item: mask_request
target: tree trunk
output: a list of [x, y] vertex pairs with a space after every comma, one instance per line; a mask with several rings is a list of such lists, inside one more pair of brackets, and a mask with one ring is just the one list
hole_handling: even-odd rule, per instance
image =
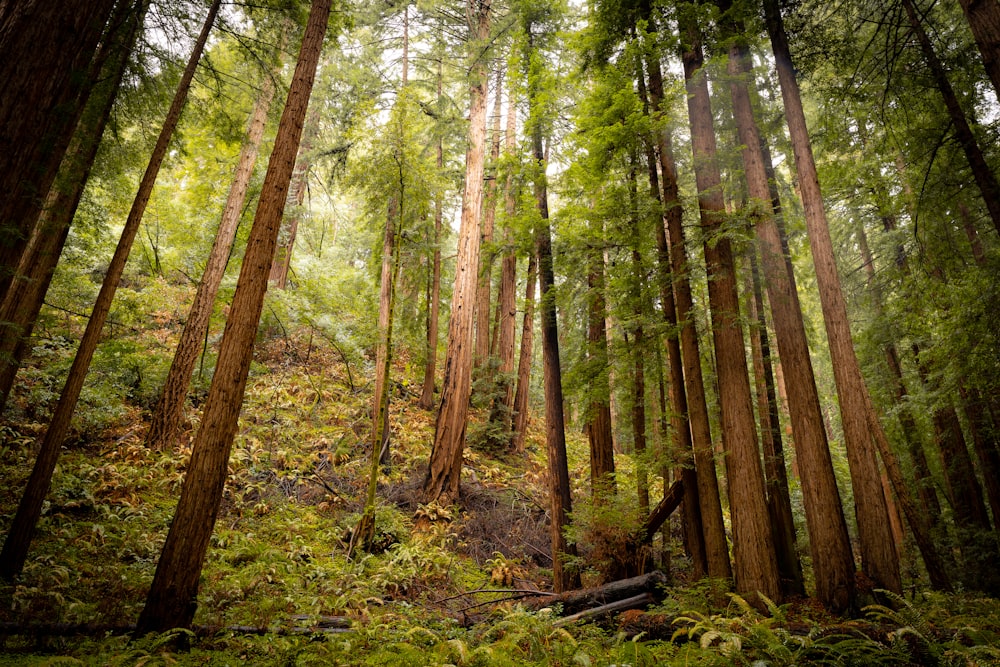
[[30, 541], [42, 509], [60, 451], [113, 298], [161, 164], [178, 121], [196, 68], [220, 4], [220, 0], [214, 0], [182, 77], [122, 232], [119, 242], [108, 268], [101, 288], [48, 429], [40, 440], [38, 457], [0, 555], [0, 576], [11, 578], [20, 572], [26, 558]]
[[609, 398], [611, 389], [608, 374], [608, 345], [606, 325], [605, 274], [603, 250], [596, 244], [604, 238], [603, 225], [591, 222], [593, 247], [588, 250], [590, 263], [588, 274], [588, 339], [587, 354], [590, 367], [589, 398], [587, 430], [589, 445], [592, 495], [597, 502], [602, 494], [615, 491], [615, 478], [614, 446]]
[[513, 447], [516, 452], [523, 452], [530, 416], [530, 379], [533, 351], [535, 299], [535, 292], [537, 280], [537, 258], [533, 252], [529, 257], [527, 271], [525, 294], [525, 307], [522, 324], [521, 344], [518, 365], [516, 389], [513, 402]]
[[[434, 231], [432, 261], [432, 273], [427, 308], [427, 335], [425, 369], [421, 395], [418, 401], [418, 406], [426, 410], [431, 410], [434, 406], [434, 391], [438, 337], [441, 267], [441, 257], [440, 244], [443, 215], [442, 196], [438, 192], [435, 196], [434, 211]], [[443, 168], [443, 139], [438, 137], [436, 149], [436, 166], [439, 173]], [[439, 58], [437, 73], [437, 96], [439, 105], [442, 99], [443, 80], [442, 75], [442, 63]]]
[[124, 23], [114, 28], [114, 33], [109, 36], [109, 58], [89, 99], [55, 182], [49, 193], [0, 309], [0, 413], [5, 406], [21, 363], [30, 348], [30, 338], [98, 151], [105, 127], [110, 117], [122, 79], [135, 43], [144, 12], [136, 10], [129, 13]]
[[[645, 272], [638, 244], [641, 234], [639, 219], [636, 169], [634, 162], [629, 171], [630, 225], [631, 223], [632, 285], [629, 291], [633, 302], [633, 310], [634, 324], [631, 328], [633, 336], [631, 347], [633, 362], [631, 419], [633, 434], [633, 448], [638, 504], [642, 514], [648, 515], [650, 506], [647, 468], [645, 458], [646, 444], [645, 375], [644, 371], [645, 333], [642, 322], [645, 317], [643, 306], [645, 298]], [[655, 161], [648, 164], [655, 173]]]
[[[471, 385], [472, 355], [476, 292], [479, 267], [479, 222], [482, 209], [487, 113], [487, 73], [484, 65], [478, 61], [473, 68], [470, 86], [470, 124], [461, 220], [443, 384], [428, 472], [423, 485], [424, 501], [440, 500], [445, 505], [458, 499]], [[488, 38], [490, 23], [490, 6], [470, 0], [468, 8], [473, 38], [480, 43]]]
[[288, 212], [284, 235], [279, 233], [279, 238], [269, 274], [269, 283], [280, 289], [286, 289], [292, 253], [297, 235], [298, 226], [301, 219], [301, 208], [305, 202], [309, 187], [309, 175], [312, 159], [312, 144], [319, 116], [314, 111], [306, 120], [290, 187], [285, 207]]
[[985, 399], [977, 389], [962, 389], [960, 392], [972, 435], [973, 445], [982, 475], [993, 519], [994, 528], [1000, 526], [1000, 450], [998, 443], [996, 428], [987, 412]]
[[734, 568], [736, 590], [747, 597], [759, 592], [774, 601], [781, 600], [780, 583], [767, 513], [764, 480], [757, 447], [757, 440], [739, 310], [734, 261], [731, 247], [727, 237], [717, 236], [725, 214], [716, 151], [716, 144], [708, 85], [703, 68], [700, 31], [692, 16], [683, 16], [681, 27], [684, 45], [683, 60], [688, 92], [688, 108], [702, 225], [706, 233], [704, 249], [708, 275], [709, 298], [719, 386], [723, 435], [733, 528]]
[[996, 95], [1000, 99], [1000, 3], [990, 0], [959, 0], [983, 59], [985, 69], [993, 85]]
[[[958, 141], [962, 148], [995, 227], [1000, 233], [1000, 184], [987, 162], [971, 128], [968, 116], [962, 108], [948, 78], [943, 64], [935, 52], [931, 41], [923, 25], [912, 0], [901, 0], [914, 34], [918, 41], [925, 60], [942, 98], [956, 132]], [[993, 5], [995, 0], [989, 0]]]
[[195, 612], [199, 579], [224, 488], [232, 442], [236, 432], [257, 330], [284, 207], [331, 7], [331, 0], [314, 0], [308, 19], [287, 100], [281, 118], [220, 348], [219, 356], [178, 503], [137, 628], [138, 633], [159, 632], [190, 626]]
[[797, 547], [795, 530], [782, 443], [781, 432], [768, 332], [761, 285], [755, 254], [751, 248], [747, 253], [751, 272], [747, 277], [750, 308], [749, 317], [751, 322], [756, 322], [756, 327], [751, 329], [750, 337], [767, 492], [768, 507], [776, 549], [776, 555], [784, 595], [789, 596], [805, 596], [805, 584]]
[[66, 2], [49, 2], [45, 0], [24, 0], [8, 13], [0, 27], [0, 78], [4, 89], [0, 101], [0, 211], [0, 298], [5, 295], [65, 155], [91, 89], [102, 68], [94, 59], [113, 13], [122, 18], [130, 11], [140, 11], [123, 0], [118, 3], [119, 11], [115, 13], [116, 0], [77, 0]]
[[898, 593], [902, 592], [899, 563], [870, 429], [882, 426], [867, 419], [866, 401], [867, 389], [853, 345], [846, 305], [841, 286], [798, 86], [792, 65], [777, 0], [767, 0], [768, 23], [785, 110], [785, 115], [791, 137], [799, 186], [813, 258], [838, 397], [845, 443], [854, 494], [861, 550], [862, 567], [877, 586]]
[[[529, 113], [534, 122], [532, 135], [533, 153], [536, 167], [534, 190], [540, 218], [535, 231], [535, 242], [540, 283], [542, 344], [546, 415], [546, 436], [549, 479], [551, 495], [551, 531], [553, 566], [553, 585], [556, 593], [579, 586], [579, 574], [564, 569], [563, 558], [577, 555], [575, 545], [567, 542], [563, 529], [568, 524], [572, 509], [566, 447], [557, 322], [555, 284], [549, 220], [545, 170], [547, 162], [543, 148], [542, 126], [537, 115], [538, 90], [529, 90]], [[529, 49], [533, 49], [530, 32], [529, 26]]]
[[[674, 426], [680, 452], [693, 451], [694, 476], [684, 470], [686, 505], [698, 504], [708, 577], [730, 579], [732, 572], [721, 504], [721, 500], [701, 364], [700, 346], [694, 320], [694, 307], [688, 269], [687, 243], [682, 222], [682, 208], [678, 193], [677, 175], [669, 133], [664, 129], [655, 136], [662, 179], [664, 223], [656, 228], [658, 255], [662, 273], [673, 276], [672, 286], [668, 281], [660, 290], [668, 325], [680, 324], [680, 332], [668, 336], [668, 360], [671, 378], [671, 395], [675, 397], [675, 410], [681, 421]], [[649, 87], [652, 112], [659, 117], [663, 98], [662, 73], [657, 59], [651, 58], [649, 62]], [[699, 520], [685, 509], [686, 523]]]
[[255, 103], [217, 233], [183, 330], [159, 400], [152, 416], [146, 439], [147, 446], [160, 450], [165, 449], [176, 436], [183, 416], [185, 400], [196, 361], [201, 351], [202, 342], [208, 330], [215, 299], [222, 281], [236, 235], [274, 92], [274, 86], [269, 76], [263, 76], [263, 86]]
[[482, 251], [480, 255], [481, 263], [479, 279], [477, 287], [476, 320], [476, 336], [474, 362], [476, 369], [486, 365], [489, 360], [492, 268], [495, 254], [492, 248], [494, 234], [497, 193], [497, 165], [500, 155], [501, 135], [500, 131], [501, 111], [502, 69], [498, 69], [496, 83], [491, 133], [492, 139], [490, 156], [491, 174], [486, 176], [486, 187], [480, 244]]

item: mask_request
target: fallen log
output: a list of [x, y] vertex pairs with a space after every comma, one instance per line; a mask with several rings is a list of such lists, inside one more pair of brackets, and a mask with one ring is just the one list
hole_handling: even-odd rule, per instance
[[607, 604], [647, 593], [657, 596], [659, 586], [667, 583], [667, 576], [662, 572], [657, 570], [640, 576], [615, 581], [593, 588], [570, 591], [551, 596], [527, 599], [524, 604], [529, 609], [535, 610], [561, 603], [563, 614], [574, 614], [583, 610], [603, 606]]
[[564, 617], [554, 623], [554, 626], [559, 627], [581, 620], [593, 620], [599, 618], [621, 611], [642, 608], [655, 603], [655, 599], [652, 593], [648, 592], [594, 608], [588, 609], [569, 616]]

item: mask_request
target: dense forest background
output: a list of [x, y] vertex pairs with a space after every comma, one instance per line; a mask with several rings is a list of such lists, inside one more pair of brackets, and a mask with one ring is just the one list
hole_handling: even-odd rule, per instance
[[1000, 183], [1000, 5], [994, 0], [624, 2], [263, 0], [254, 4], [169, 0], [0, 1], [0, 531], [0, 660], [13, 663], [196, 664], [989, 664], [1000, 659], [1000, 541]]

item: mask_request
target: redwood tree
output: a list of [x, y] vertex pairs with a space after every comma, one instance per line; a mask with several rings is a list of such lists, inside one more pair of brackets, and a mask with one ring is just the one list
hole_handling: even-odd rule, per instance
[[762, 593], [772, 600], [781, 600], [781, 591], [767, 511], [764, 480], [757, 448], [757, 440], [739, 310], [733, 254], [728, 238], [719, 234], [725, 211], [718, 165], [712, 109], [703, 64], [700, 30], [693, 15], [683, 15], [680, 32], [684, 41], [683, 62], [688, 91], [688, 109], [701, 220], [706, 233], [704, 251], [708, 274], [709, 297], [720, 397], [722, 425], [733, 526], [734, 570], [736, 590], [744, 594]]
[[146, 440], [148, 447], [159, 449], [167, 447], [176, 435], [183, 416], [184, 404], [194, 367], [201, 350], [201, 344], [207, 332], [216, 297], [226, 269], [242, 212], [274, 92], [270, 77], [265, 75], [262, 88], [256, 99], [217, 232], [164, 384], [162, 393], [154, 410]]
[[194, 616], [199, 579], [224, 488], [232, 442], [236, 432], [257, 330], [286, 198], [311, 91], [330, 13], [331, 0], [314, 0], [304, 33], [298, 59], [267, 170], [240, 274], [220, 348], [218, 360], [178, 503], [137, 628], [138, 633], [159, 632], [190, 625]]
[[220, 5], [220, 0], [214, 0], [180, 81], [124, 227], [120, 239], [105, 275], [101, 288], [48, 429], [40, 439], [38, 456], [0, 556], [0, 576], [11, 578], [20, 572], [26, 558], [29, 545], [51, 482], [56, 463], [104, 324], [136, 234], [169, 143], [180, 117], [195, 71]]
[[[447, 504], [458, 499], [470, 395], [476, 290], [479, 267], [479, 221], [482, 209], [487, 115], [487, 72], [481, 58], [477, 56], [473, 62], [470, 84], [470, 107], [466, 169], [454, 286], [442, 391], [428, 470], [423, 486], [423, 494], [426, 501], [439, 500]], [[469, 0], [467, 8], [472, 43], [483, 48], [489, 35], [491, 8], [488, 0]]]

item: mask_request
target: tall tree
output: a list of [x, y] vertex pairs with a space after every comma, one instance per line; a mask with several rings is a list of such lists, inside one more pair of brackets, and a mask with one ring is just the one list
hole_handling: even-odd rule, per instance
[[535, 306], [536, 306], [535, 292], [538, 279], [536, 254], [530, 253], [528, 261], [525, 292], [525, 304], [522, 324], [521, 343], [518, 362], [516, 388], [512, 405], [513, 433], [513, 446], [515, 451], [522, 453], [530, 419], [530, 382], [533, 351]]
[[265, 127], [269, 108], [274, 95], [274, 87], [270, 77], [265, 75], [250, 117], [248, 127], [216, 235], [165, 381], [162, 393], [153, 412], [146, 440], [148, 446], [157, 449], [164, 449], [174, 440], [183, 416], [184, 404], [190, 381], [200, 350], [202, 341], [207, 333], [214, 303], [226, 269], [236, 235]]
[[214, 0], [180, 81], [124, 227], [117, 247], [108, 268], [92, 312], [49, 426], [40, 440], [38, 456], [0, 556], [0, 576], [11, 578], [20, 572], [26, 558], [29, 545], [51, 482], [56, 463], [88, 370], [133, 242], [171, 138], [179, 120], [198, 63], [221, 3], [220, 0]]
[[603, 492], [614, 489], [614, 444], [611, 420], [610, 397], [611, 390], [608, 374], [608, 343], [606, 323], [607, 311], [605, 295], [605, 272], [603, 248], [597, 243], [604, 238], [603, 224], [592, 221], [591, 247], [588, 251], [589, 264], [587, 278], [588, 296], [587, 314], [588, 320], [587, 353], [590, 370], [588, 419], [586, 427], [589, 445], [592, 494], [598, 503]]
[[993, 85], [996, 94], [1000, 98], [1000, 3], [984, 0], [958, 0], [964, 13], [983, 59], [985, 69]]
[[0, 296], [5, 294], [58, 171], [90, 91], [101, 71], [101, 63], [95, 59], [103, 37], [107, 44], [109, 21], [117, 4], [123, 11], [116, 12], [119, 18], [139, 9], [138, 4], [127, 0], [78, 0], [54, 3], [42, 0], [30, 0], [11, 4], [0, 23], [0, 77], [5, 91], [0, 98], [0, 192], [5, 193], [0, 200]]
[[736, 590], [746, 595], [760, 593], [773, 600], [781, 599], [781, 589], [767, 511], [764, 480], [757, 449], [757, 440], [739, 310], [733, 254], [728, 237], [718, 234], [725, 215], [708, 83], [704, 72], [700, 30], [695, 16], [685, 12], [681, 17], [684, 71], [688, 89], [688, 109], [701, 220], [706, 233], [704, 252], [708, 275], [709, 296], [720, 398], [723, 435], [733, 526], [734, 569]]
[[[668, 333], [668, 354], [675, 413], [688, 423], [674, 426], [680, 454], [686, 457], [686, 452], [693, 450], [694, 475], [683, 472], [687, 505], [698, 502], [708, 576], [727, 580], [732, 574], [723, 516], [701, 360], [701, 351], [694, 319], [694, 303], [691, 286], [687, 245], [671, 138], [662, 118], [664, 101], [663, 80], [658, 51], [648, 58], [650, 104], [655, 121], [654, 138], [662, 179], [663, 225], [657, 225], [656, 236], [661, 273], [673, 277], [661, 287], [661, 299], [668, 325], [677, 324], [680, 331]], [[697, 496], [691, 499], [688, 489], [692, 481], [696, 482]], [[671, 317], [670, 307], [673, 303], [675, 312]]]
[[567, 542], [563, 528], [569, 524], [572, 508], [566, 447], [561, 364], [559, 356], [559, 347], [555, 284], [546, 177], [547, 158], [544, 146], [545, 122], [549, 115], [544, 106], [541, 80], [544, 75], [542, 63], [543, 56], [535, 41], [540, 38], [539, 18], [528, 9], [523, 17], [527, 46], [526, 50], [529, 114], [525, 125], [529, 126], [534, 161], [533, 168], [534, 191], [538, 212], [534, 230], [540, 288], [540, 305], [546, 420], [546, 436], [551, 504], [551, 534], [553, 565], [553, 586], [557, 593], [579, 585], [579, 573], [571, 572], [564, 567], [563, 558], [576, 556], [575, 545]]
[[106, 36], [109, 57], [103, 68], [99, 82], [90, 95], [75, 134], [15, 272], [14, 278], [2, 301], [0, 308], [0, 413], [5, 406], [21, 363], [30, 348], [30, 338], [89, 176], [97, 155], [105, 127], [111, 115], [116, 97], [138, 35], [144, 13], [137, 8], [128, 8], [124, 21]]
[[501, 113], [503, 70], [498, 68], [496, 77], [491, 135], [491, 148], [489, 161], [491, 173], [486, 176], [486, 188], [480, 242], [481, 247], [480, 262], [481, 266], [477, 289], [476, 320], [476, 338], [474, 358], [477, 367], [487, 364], [490, 353], [490, 311], [492, 270], [495, 253], [493, 246], [494, 232], [498, 192], [497, 168], [500, 155], [501, 139]]
[[466, 169], [454, 286], [442, 391], [428, 470], [423, 486], [423, 495], [428, 500], [441, 500], [447, 504], [457, 499], [459, 492], [470, 390], [476, 290], [479, 267], [479, 222], [482, 209], [487, 115], [487, 70], [478, 49], [485, 48], [490, 29], [491, 7], [489, 0], [468, 0], [467, 9], [471, 42], [476, 46], [469, 81], [470, 107]]
[[501, 272], [497, 298], [499, 315], [496, 338], [498, 364], [497, 394], [502, 397], [494, 403], [489, 422], [494, 425], [492, 431], [503, 434], [504, 443], [497, 443], [507, 450], [513, 445], [512, 416], [515, 385], [513, 376], [515, 355], [517, 298], [516, 293], [517, 255], [514, 243], [514, 217], [517, 211], [517, 191], [515, 161], [517, 154], [515, 76], [509, 75], [507, 112], [504, 143], [505, 179], [504, 186], [504, 250], [501, 262]]
[[[854, 494], [863, 568], [878, 586], [898, 593], [902, 591], [898, 554], [891, 536], [891, 527], [870, 428], [881, 428], [867, 418], [867, 389], [853, 345], [846, 305], [841, 286], [801, 100], [786, 41], [782, 39], [781, 17], [775, 0], [769, 0], [768, 23], [795, 160], [795, 164], [828, 340]], [[739, 61], [747, 62], [748, 48], [738, 48], [730, 53], [739, 69], [749, 71], [747, 66], [739, 67]], [[744, 102], [749, 106], [749, 96]]]
[[287, 99], [281, 118], [222, 341], [218, 360], [178, 503], [137, 628], [138, 633], [157, 632], [190, 625], [195, 612], [198, 583], [225, 484], [230, 450], [236, 431], [272, 259], [311, 91], [331, 9], [331, 0], [313, 0]]
[[[426, 411], [434, 407], [434, 395], [438, 340], [441, 268], [441, 250], [440, 246], [443, 217], [442, 193], [436, 192], [434, 199], [434, 217], [432, 247], [430, 262], [430, 281], [427, 298], [427, 332], [425, 370], [421, 394], [417, 404]], [[437, 59], [437, 105], [440, 113], [443, 99], [442, 92], [443, 88], [442, 59]], [[444, 157], [443, 138], [439, 133], [436, 142], [436, 166], [439, 173], [443, 169]]]

